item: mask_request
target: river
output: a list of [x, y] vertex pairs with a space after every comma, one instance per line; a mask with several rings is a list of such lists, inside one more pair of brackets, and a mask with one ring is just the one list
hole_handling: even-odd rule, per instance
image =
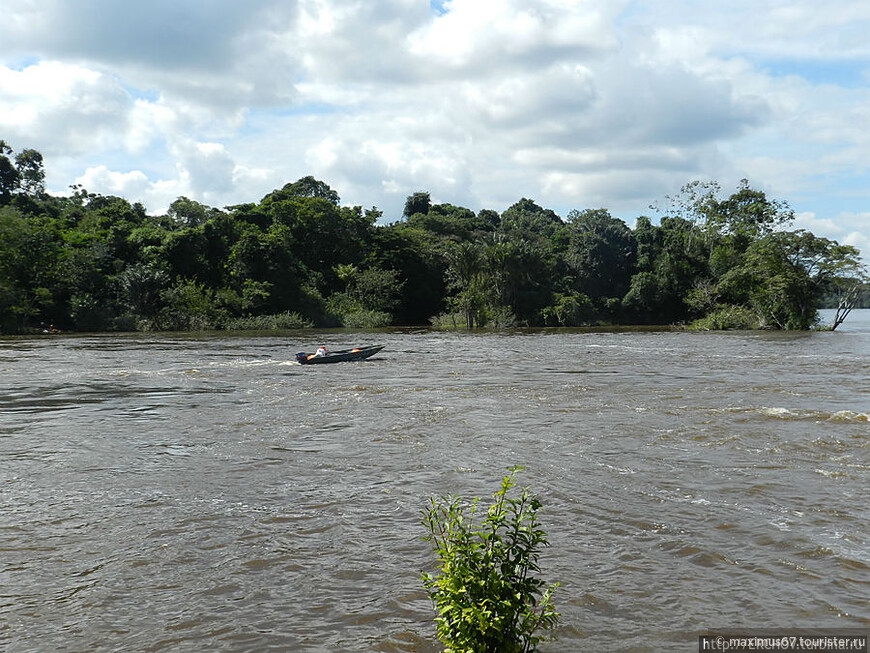
[[[510, 465], [526, 466], [517, 479], [544, 503], [538, 516], [552, 543], [541, 558], [542, 578], [561, 583], [554, 599], [563, 619], [546, 651], [694, 651], [698, 634], [712, 628], [869, 627], [870, 614], [870, 310], [856, 311], [838, 331], [799, 333], [540, 330], [468, 333], [405, 329], [372, 332], [310, 331], [263, 334], [131, 334], [0, 338], [0, 649], [7, 651], [437, 651], [431, 607], [419, 577], [434, 562], [419, 519], [427, 498], [448, 494], [487, 498]], [[367, 362], [299, 367], [295, 351], [378, 343], [386, 348]]]

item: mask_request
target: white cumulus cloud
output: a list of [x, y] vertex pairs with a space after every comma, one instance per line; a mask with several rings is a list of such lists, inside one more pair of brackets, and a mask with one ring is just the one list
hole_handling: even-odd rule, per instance
[[128, 193], [157, 212], [181, 194], [217, 206], [257, 200], [272, 189], [310, 174], [332, 185], [345, 202], [383, 208], [386, 220], [399, 218], [406, 195], [424, 189], [439, 201], [500, 211], [524, 196], [565, 214], [572, 208], [605, 207], [629, 222], [692, 179], [714, 179], [730, 190], [744, 177], [773, 198], [787, 200], [819, 235], [866, 244], [870, 181], [866, 153], [870, 144], [869, 7], [849, 0], [776, 2], [689, 0], [655, 3], [632, 0], [446, 0], [435, 9], [421, 0], [278, 0], [121, 3], [111, 0], [24, 0], [8, 4], [0, 25], [0, 136], [16, 148], [35, 147], [46, 155], [47, 181], [57, 191], [80, 179], [92, 192]]

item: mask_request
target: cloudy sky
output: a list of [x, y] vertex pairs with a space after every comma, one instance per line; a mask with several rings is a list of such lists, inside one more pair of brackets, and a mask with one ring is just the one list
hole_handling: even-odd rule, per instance
[[17, 149], [33, 147], [45, 155], [49, 190], [64, 193], [70, 184], [144, 203], [155, 214], [181, 194], [214, 206], [256, 201], [272, 189], [310, 174], [332, 185], [346, 204], [380, 207], [387, 222], [400, 218], [406, 196], [418, 190], [430, 191], [433, 201], [501, 211], [524, 196], [565, 216], [570, 209], [606, 208], [629, 223], [694, 179], [715, 180], [730, 194], [742, 177], [774, 199], [786, 200], [798, 214], [797, 227], [870, 251], [870, 2], [847, 0], [440, 0], [0, 0], [0, 137]]

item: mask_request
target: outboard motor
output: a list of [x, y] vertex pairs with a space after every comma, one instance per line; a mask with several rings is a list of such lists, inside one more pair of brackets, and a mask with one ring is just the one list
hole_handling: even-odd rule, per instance
[[296, 354], [296, 359], [300, 364], [306, 361], [308, 357], [307, 354], [303, 352], [300, 352]]

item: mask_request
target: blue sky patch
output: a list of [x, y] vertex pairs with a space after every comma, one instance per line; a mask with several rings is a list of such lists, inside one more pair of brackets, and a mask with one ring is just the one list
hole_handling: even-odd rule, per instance
[[130, 95], [130, 97], [136, 100], [144, 100], [151, 103], [157, 102], [160, 98], [160, 92], [153, 90], [145, 90], [136, 88], [125, 84], [121, 84], [122, 88]]
[[38, 64], [42, 60], [36, 56], [27, 56], [16, 59], [14, 59], [5, 64], [8, 69], [20, 72], [27, 68]]
[[443, 15], [447, 12], [444, 6], [447, 0], [430, 0], [430, 7], [433, 11], [439, 15]]
[[870, 62], [863, 60], [830, 60], [826, 61], [816, 60], [781, 60], [764, 62], [761, 67], [769, 74], [776, 77], [797, 76], [802, 78], [815, 85], [829, 84], [849, 88], [857, 88], [870, 84]]

